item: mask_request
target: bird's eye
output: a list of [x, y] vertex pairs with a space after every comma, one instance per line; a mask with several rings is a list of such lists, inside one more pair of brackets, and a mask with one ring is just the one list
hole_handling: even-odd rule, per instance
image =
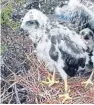
[[58, 6], [62, 8], [64, 5], [64, 3], [62, 3]]
[[89, 40], [89, 36], [85, 36], [84, 38], [85, 40]]
[[84, 35], [85, 34], [83, 30], [81, 33], [81, 35]]
[[30, 26], [34, 24], [34, 22], [32, 21], [28, 21], [27, 20], [26, 25]]

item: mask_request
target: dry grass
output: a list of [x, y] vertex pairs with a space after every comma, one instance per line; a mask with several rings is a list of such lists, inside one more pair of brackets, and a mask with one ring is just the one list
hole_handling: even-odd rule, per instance
[[[31, 67], [28, 71], [28, 72], [23, 75], [21, 74], [18, 75], [12, 72], [12, 70], [11, 69], [12, 74], [8, 76], [7, 80], [3, 80], [8, 83], [6, 84], [11, 84], [8, 88], [4, 85], [2, 88], [3, 91], [2, 92], [1, 97], [3, 102], [7, 101], [5, 102], [11, 103], [11, 101], [13, 101], [14, 92], [16, 96], [16, 103], [21, 103], [20, 100], [18, 92], [19, 91], [17, 87], [18, 83], [19, 84], [24, 87], [22, 89], [27, 91], [26, 98], [26, 99], [25, 103], [29, 104], [33, 103], [40, 104], [58, 104], [62, 103], [62, 98], [59, 98], [58, 95], [63, 93], [64, 91], [64, 86], [63, 81], [60, 81], [60, 83], [56, 84], [51, 87], [46, 86], [42, 84], [41, 85], [41, 81], [46, 79], [49, 73], [45, 67], [44, 63], [43, 62], [39, 62], [33, 53], [32, 54], [26, 53], [25, 55], [26, 59], [29, 63], [31, 66]], [[94, 104], [94, 86], [91, 86], [86, 89], [84, 87], [81, 83], [82, 81], [86, 81], [88, 79], [85, 77], [81, 78], [79, 77], [76, 77], [72, 78], [68, 78], [68, 82], [70, 89], [70, 94], [72, 98], [72, 101], [66, 101], [66, 103], [77, 104]], [[59, 80], [61, 79], [58, 73], [56, 75], [56, 79]], [[10, 90], [12, 86], [14, 90], [14, 91], [9, 92], [9, 88]]]
[[[50, 87], [40, 84], [41, 80], [42, 80], [46, 79], [48, 75], [47, 75], [48, 73], [42, 66], [40, 63], [41, 66], [37, 65], [37, 67], [35, 71], [30, 70], [29, 73], [27, 73], [24, 77], [20, 76], [18, 76], [16, 77], [16, 81], [21, 84], [25, 87], [26, 87], [30, 95], [30, 96], [27, 97], [29, 98], [26, 102], [27, 104], [29, 99], [29, 103], [32, 103], [32, 99], [33, 100], [36, 102], [34, 103], [41, 104], [58, 104], [62, 103], [62, 97], [61, 100], [58, 96], [58, 95], [63, 93], [64, 91], [64, 86], [63, 82], [61, 82], [57, 84], [53, 85], [55, 86]], [[88, 79], [84, 77], [82, 78], [77, 77], [73, 78], [70, 78], [68, 79], [68, 83], [70, 87], [70, 92], [71, 90], [70, 94], [73, 99], [72, 101], [67, 101], [66, 103], [76, 104], [80, 103], [78, 104], [94, 104], [94, 86], [90, 86], [86, 89], [85, 90], [84, 86], [82, 86], [81, 82], [86, 80]], [[58, 74], [57, 75], [58, 79], [60, 78]], [[32, 97], [32, 95], [34, 95], [33, 98]]]

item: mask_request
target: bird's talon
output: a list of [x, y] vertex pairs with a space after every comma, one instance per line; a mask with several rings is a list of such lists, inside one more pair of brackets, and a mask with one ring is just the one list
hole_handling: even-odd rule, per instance
[[69, 93], [66, 93], [62, 95], [59, 95], [59, 98], [64, 97], [63, 101], [61, 102], [63, 103], [68, 100], [72, 100], [72, 99], [69, 95]]
[[59, 83], [59, 81], [54, 81], [51, 80], [47, 81], [43, 81], [40, 83], [48, 85], [50, 87], [53, 85], [57, 83]]
[[43, 84], [49, 85], [48, 86], [50, 87], [55, 84], [59, 83], [59, 81], [56, 81], [54, 75], [51, 77], [51, 76], [46, 79], [48, 80], [40, 82]]
[[87, 80], [87, 81], [81, 83], [84, 84], [85, 84], [85, 89], [89, 84], [92, 85], [93, 85], [93, 82], [91, 80]]

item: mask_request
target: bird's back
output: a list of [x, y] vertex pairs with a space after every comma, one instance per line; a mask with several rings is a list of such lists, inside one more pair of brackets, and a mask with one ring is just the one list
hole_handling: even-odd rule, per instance
[[[50, 56], [54, 61], [62, 64], [61, 66], [62, 66], [64, 61], [64, 67], [61, 69], [64, 69], [66, 73], [70, 76], [74, 76], [76, 73], [79, 67], [84, 67], [85, 65], [85, 60], [86, 60], [85, 56], [85, 52], [84, 52], [86, 48], [86, 47], [83, 41], [80, 37], [80, 36], [75, 33], [71, 33], [73, 32], [68, 29], [69, 28], [63, 27], [59, 27], [55, 26], [57, 27], [51, 29], [50, 34], [52, 35], [51, 38], [51, 45], [52, 47], [50, 49]], [[62, 63], [60, 62], [58, 61], [62, 61]], [[54, 32], [55, 31], [57, 32]]]

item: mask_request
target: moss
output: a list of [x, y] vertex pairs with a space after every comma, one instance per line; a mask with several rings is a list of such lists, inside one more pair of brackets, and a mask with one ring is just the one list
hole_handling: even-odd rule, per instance
[[[20, 24], [20, 22], [15, 22], [11, 19], [11, 15], [13, 10], [12, 2], [14, 1], [10, 0], [8, 1], [8, 5], [1, 10], [1, 24], [4, 24], [9, 26], [13, 29], [15, 30], [19, 28]], [[17, 0], [18, 3], [21, 3], [23, 1], [21, 0]]]
[[6, 6], [6, 7], [2, 9], [1, 14], [1, 24], [7, 24], [9, 22], [11, 13], [12, 13], [12, 8], [10, 6]]
[[18, 3], [22, 3], [24, 1], [22, 0], [17, 0]]
[[1, 43], [1, 44], [0, 48], [1, 46], [0, 50], [0, 55], [5, 52], [5, 51], [7, 48], [7, 46], [6, 45]]

